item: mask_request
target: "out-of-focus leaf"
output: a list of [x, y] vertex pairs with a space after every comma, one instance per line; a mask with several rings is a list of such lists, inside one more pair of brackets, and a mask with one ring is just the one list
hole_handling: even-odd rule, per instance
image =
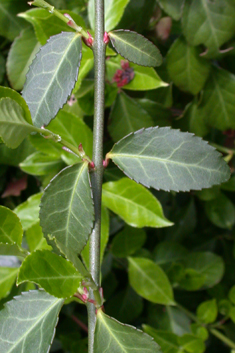
[[206, 324], [213, 323], [216, 319], [218, 314], [218, 310], [217, 306], [216, 299], [211, 299], [213, 300], [206, 301], [200, 304], [198, 308], [197, 309], [197, 316], [201, 322], [205, 323]]
[[176, 242], [164, 241], [166, 242], [160, 242], [155, 248], [153, 253], [155, 262], [160, 265], [165, 263], [174, 262], [182, 259], [186, 256], [188, 252], [186, 248], [185, 248], [180, 244]]
[[17, 16], [18, 13], [26, 10], [27, 6], [26, 2], [22, 1], [14, 0], [5, 0], [0, 2], [0, 35], [4, 37], [5, 37], [11, 41], [17, 36], [18, 36], [21, 30], [26, 27], [26, 23], [21, 19]]
[[0, 267], [0, 299], [4, 298], [5, 297], [9, 294], [12, 287], [15, 282], [17, 274], [19, 269], [18, 268], [14, 268]]
[[112, 243], [112, 247], [111, 250], [114, 255], [118, 257], [125, 257], [129, 256], [133, 254], [139, 249], [142, 247], [146, 240], [146, 235], [143, 229], [137, 229], [127, 226], [126, 226], [123, 231], [117, 234], [114, 239]]
[[186, 0], [157, 0], [162, 9], [168, 14], [175, 20], [178, 21], [181, 17], [184, 4], [184, 1]]
[[217, 197], [205, 203], [205, 209], [207, 216], [213, 224], [220, 228], [227, 229], [231, 229], [235, 223], [235, 207], [233, 203], [224, 194], [220, 193]]

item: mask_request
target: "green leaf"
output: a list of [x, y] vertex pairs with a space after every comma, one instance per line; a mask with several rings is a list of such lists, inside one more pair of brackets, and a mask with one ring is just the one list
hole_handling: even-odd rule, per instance
[[178, 341], [180, 346], [186, 351], [184, 352], [193, 353], [202, 353], [204, 352], [206, 348], [204, 343], [202, 339], [195, 336], [191, 334], [186, 334], [181, 337], [178, 337]]
[[22, 89], [24, 85], [26, 77], [26, 74], [36, 54], [39, 50], [40, 44], [37, 39], [32, 28], [27, 28], [21, 32], [20, 36], [15, 39], [12, 45], [7, 58], [7, 72], [10, 83], [13, 88], [18, 91]]
[[6, 69], [6, 65], [4, 56], [0, 53], [0, 82], [1, 84], [4, 78]]
[[17, 17], [18, 13], [27, 9], [27, 5], [26, 2], [22, 1], [14, 0], [5, 0], [0, 2], [0, 35], [4, 37], [5, 37], [11, 41], [17, 36], [18, 36], [20, 32], [25, 26], [25, 22], [21, 19]]
[[18, 216], [21, 222], [24, 231], [31, 227], [39, 221], [39, 208], [40, 202], [42, 195], [42, 193], [38, 193], [28, 198], [28, 200], [18, 206], [14, 209], [14, 213]]
[[33, 132], [38, 130], [32, 125], [28, 123], [25, 119], [24, 112], [20, 105], [17, 102], [10, 98], [2, 98], [0, 101], [0, 133], [1, 137], [6, 145], [11, 148], [17, 148], [28, 135]]
[[200, 321], [206, 324], [213, 323], [216, 319], [218, 314], [218, 310], [217, 306], [216, 299], [211, 299], [213, 300], [206, 301], [200, 304], [198, 308], [197, 309], [197, 316]]
[[94, 210], [88, 171], [88, 163], [84, 162], [83, 164], [65, 168], [54, 178], [46, 189], [43, 195], [40, 207], [40, 222], [44, 235], [50, 234], [57, 242], [58, 246], [60, 242], [66, 249], [67, 247], [78, 254], [83, 249], [87, 242], [93, 225], [94, 215]]
[[168, 191], [170, 190], [179, 191], [199, 190], [203, 188], [207, 188], [215, 184], [219, 184], [227, 180], [231, 174], [228, 166], [217, 151], [200, 138], [188, 133], [183, 133], [177, 130], [172, 130], [168, 127], [160, 128], [156, 127], [140, 130], [127, 136], [114, 145], [113, 149], [108, 153], [107, 157], [112, 159], [119, 168], [124, 171], [127, 176], [147, 186]]
[[46, 175], [49, 173], [57, 173], [60, 171], [64, 164], [63, 163], [60, 159], [56, 159], [52, 156], [46, 155], [40, 152], [36, 152], [31, 155], [27, 157], [24, 161], [19, 164], [20, 168], [25, 172], [29, 174], [36, 175]]
[[28, 105], [31, 112], [33, 122], [35, 126], [40, 127], [43, 125], [48, 125], [51, 120], [55, 117], [59, 110], [66, 102], [74, 86], [78, 76], [78, 72], [81, 59], [81, 51], [82, 49], [81, 36], [82, 35], [70, 32], [68, 33], [64, 32], [50, 38], [45, 46], [42, 47], [33, 62], [27, 75], [26, 83], [22, 92], [22, 94]]
[[222, 258], [219, 256], [209, 252], [194, 252], [186, 256], [184, 263], [184, 264], [187, 269], [191, 269], [197, 271], [198, 274], [205, 276], [205, 279], [203, 284], [203, 288], [209, 288], [214, 286], [221, 281], [222, 278], [224, 274], [225, 266]]
[[110, 114], [110, 122], [108, 128], [110, 134], [112, 138], [115, 142], [122, 138], [126, 135], [139, 129], [143, 127], [150, 127], [154, 125], [153, 120], [149, 114], [133, 99], [127, 95], [122, 91], [118, 94]]
[[30, 281], [35, 283], [41, 287], [50, 294], [55, 296], [59, 298], [66, 298], [72, 296], [77, 290], [80, 285], [82, 277], [81, 276], [71, 263], [62, 257], [55, 254], [50, 251], [46, 250], [37, 250], [27, 257], [23, 262], [21, 266], [17, 281], [18, 285], [24, 282]]
[[19, 93], [7, 87], [0, 86], [0, 98], [10, 98], [20, 105], [23, 110], [25, 119], [28, 123], [32, 124], [32, 121], [31, 114], [27, 105], [25, 101]]
[[133, 254], [142, 247], [146, 240], [146, 234], [143, 229], [137, 229], [127, 226], [126, 226], [123, 231], [117, 234], [113, 240], [111, 250], [115, 257], [127, 257]]
[[[2, 353], [8, 353], [12, 352], [17, 353], [32, 353], [32, 349], [37, 351], [37, 353], [43, 353], [48, 352], [55, 333], [55, 329], [58, 319], [58, 315], [63, 303], [63, 300], [51, 296], [43, 291], [32, 291], [21, 294], [6, 304], [4, 309], [0, 313], [0, 344]], [[10, 327], [11, 334], [9, 337], [9, 329]]]
[[48, 250], [52, 248], [47, 244], [46, 240], [43, 235], [42, 230], [38, 222], [28, 229], [27, 228], [26, 234], [25, 232], [27, 242], [29, 247], [30, 252], [32, 252], [36, 250]]
[[165, 218], [163, 212], [161, 205], [157, 199], [153, 196], [151, 192], [147, 190], [142, 186], [127, 178], [123, 178], [118, 181], [105, 183], [103, 186], [102, 197], [103, 204], [121, 217], [128, 224], [132, 226], [141, 228], [145, 226], [158, 228], [161, 227], [171, 226], [173, 224]]
[[179, 37], [173, 44], [168, 52], [167, 57], [167, 67], [169, 74], [175, 85], [183, 91], [191, 93], [195, 95], [199, 93], [204, 86], [207, 79], [209, 75], [210, 69], [210, 63], [205, 59], [200, 56], [200, 49], [197, 47], [190, 46], [184, 39], [183, 37]]
[[23, 249], [16, 244], [11, 245], [9, 244], [4, 244], [0, 243], [0, 255], [5, 256], [15, 256], [22, 260], [27, 256], [28, 256], [28, 251], [24, 249]]
[[[104, 12], [105, 20], [105, 30], [108, 32], [114, 28], [115, 28], [121, 19], [125, 9], [130, 0], [105, 0], [104, 2], [105, 14]], [[89, 0], [88, 5], [88, 15], [90, 24], [92, 29], [95, 30], [95, 0]]]
[[151, 42], [146, 38], [139, 34], [135, 32], [127, 30], [118, 30], [114, 31], [108, 33], [113, 46], [120, 55], [130, 61], [139, 65], [148, 66], [153, 67], [162, 65], [162, 57], [157, 47]]
[[137, 353], [149, 352], [150, 353], [160, 353], [160, 349], [158, 345], [154, 342], [152, 338], [146, 334], [132, 326], [125, 325], [110, 317], [104, 314], [100, 308], [97, 313], [97, 320], [96, 324], [95, 333], [94, 349], [96, 353], [102, 353], [110, 351], [113, 353], [130, 353], [134, 351]]
[[[100, 263], [102, 263], [105, 250], [108, 242], [109, 236], [109, 213], [107, 209], [102, 205], [101, 212], [101, 232], [100, 251]], [[87, 269], [89, 269], [89, 251], [90, 247], [89, 244], [90, 242], [89, 239], [81, 254]]]
[[157, 0], [157, 1], [163, 10], [168, 14], [175, 20], [177, 21], [181, 18], [182, 14], [184, 3], [185, 0]]
[[233, 203], [225, 195], [221, 193], [216, 198], [206, 202], [205, 205], [205, 209], [207, 217], [208, 217], [213, 224], [220, 228], [227, 229], [232, 229], [232, 228], [235, 223], [235, 207]]
[[14, 268], [0, 267], [0, 299], [1, 299], [7, 296], [10, 292], [12, 287], [15, 282], [17, 274], [19, 270], [18, 268]]
[[190, 268], [189, 268], [185, 270], [183, 276], [179, 278], [178, 282], [179, 282], [180, 287], [188, 291], [195, 291], [201, 289], [205, 283], [206, 277], [203, 273], [199, 273], [197, 270]]
[[182, 352], [178, 343], [178, 337], [173, 333], [165, 331], [159, 330], [157, 330], [147, 325], [143, 325], [144, 332], [145, 332], [152, 336], [156, 342], [160, 345], [161, 348], [163, 353], [184, 353], [184, 351]]
[[233, 102], [233, 97], [235, 93], [235, 76], [227, 71], [219, 68], [214, 67], [208, 80], [204, 88], [203, 94], [202, 101], [199, 107], [200, 108], [199, 112], [203, 117], [205, 123], [212, 127], [220, 130], [235, 129], [235, 118], [234, 120], [235, 108]]
[[235, 304], [235, 286], [234, 286], [230, 289], [229, 294], [229, 298], [232, 303]]
[[159, 304], [170, 305], [174, 305], [173, 292], [169, 281], [166, 275], [160, 267], [152, 261], [148, 259], [142, 258], [134, 258], [128, 257], [129, 265], [128, 271], [130, 284], [137, 293], [144, 298], [152, 302]]
[[94, 58], [92, 50], [84, 44], [83, 43], [82, 50], [82, 57], [81, 64], [79, 70], [79, 74], [78, 79], [75, 85], [73, 92], [75, 94], [79, 89], [83, 79], [84, 79], [94, 66]]
[[160, 265], [163, 264], [171, 262], [177, 262], [177, 261], [182, 259], [186, 256], [188, 252], [186, 248], [185, 248], [180, 244], [176, 242], [166, 241], [162, 242], [160, 242], [155, 248], [153, 253], [155, 262]]
[[19, 219], [16, 214], [9, 209], [3, 206], [0, 206], [0, 243], [2, 243], [11, 245], [16, 244], [20, 246], [21, 246], [22, 239], [23, 235], [23, 231], [22, 226]]
[[183, 32], [187, 40], [191, 45], [196, 46], [203, 43], [207, 49], [205, 53], [210, 58], [216, 57], [220, 52], [220, 47], [230, 39], [234, 35], [235, 25], [234, 21], [235, 11], [235, 5], [233, 1], [229, 0], [217, 0], [213, 1], [201, 0], [190, 0], [185, 2], [183, 17]]
[[[168, 86], [168, 83], [163, 82], [154, 69], [146, 67], [139, 66], [133, 63], [130, 63], [130, 67], [134, 69], [134, 79], [129, 83], [123, 87], [123, 89], [132, 90], [142, 91], [155, 89], [157, 88], [164, 87]], [[113, 78], [117, 70], [121, 70], [121, 60], [124, 60], [120, 55], [115, 58], [111, 58], [108, 60], [106, 60], [106, 71], [107, 79], [111, 82], [113, 82]]]

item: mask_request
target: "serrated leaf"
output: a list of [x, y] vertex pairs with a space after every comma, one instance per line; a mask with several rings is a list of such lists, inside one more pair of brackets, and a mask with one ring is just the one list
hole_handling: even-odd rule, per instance
[[28, 200], [18, 206], [14, 209], [14, 213], [18, 216], [21, 222], [24, 231], [25, 230], [26, 230], [35, 224], [38, 223], [39, 219], [39, 208], [40, 202], [42, 195], [42, 193], [38, 193], [28, 198]]
[[181, 17], [185, 0], [157, 0], [157, 1], [162, 9], [168, 14], [175, 20], [178, 21]]
[[30, 291], [22, 294], [6, 304], [4, 309], [0, 313], [0, 337], [1, 353], [8, 353], [12, 352], [17, 353], [32, 353], [32, 351], [39, 353], [46, 353], [48, 352], [55, 333], [55, 329], [58, 319], [58, 315], [63, 303], [63, 300], [54, 297], [42, 291]]
[[203, 93], [202, 99], [201, 103], [199, 107], [199, 114], [201, 114], [206, 124], [210, 126], [220, 130], [235, 129], [235, 121], [234, 117], [235, 113], [235, 107], [233, 103], [233, 97], [235, 93], [235, 75], [234, 75], [227, 71], [216, 67], [214, 67], [208, 80], [204, 88]]
[[88, 170], [88, 163], [84, 161], [84, 163], [63, 169], [51, 182], [44, 192], [40, 207], [40, 222], [44, 235], [49, 235], [64, 246], [63, 247], [68, 248], [78, 254], [83, 249], [87, 242], [93, 225], [94, 215], [94, 210], [90, 184]]
[[38, 42], [36, 37], [32, 28], [27, 28], [21, 32], [20, 36], [16, 38], [12, 45], [8, 55], [7, 62], [7, 71], [8, 77], [12, 87], [16, 90], [21, 90], [25, 82], [27, 72], [34, 58], [40, 47], [40, 43]]
[[[162, 87], [168, 86], [168, 84], [162, 81], [159, 76], [153, 68], [139, 66], [133, 63], [130, 63], [130, 67], [134, 69], [134, 78], [126, 85], [122, 87], [123, 89], [140, 91], [151, 90]], [[116, 72], [116, 71], [121, 69], [121, 60], [124, 60], [120, 55], [115, 58], [111, 58], [108, 60], [106, 60], [106, 72], [107, 78], [111, 83]]]
[[0, 243], [12, 245], [14, 244], [21, 245], [23, 235], [23, 231], [22, 226], [19, 219], [16, 214], [9, 209], [3, 206], [0, 206]]
[[19, 270], [18, 268], [2, 267], [0, 267], [0, 299], [4, 298], [5, 297], [9, 294], [12, 287], [15, 282], [17, 274]]
[[157, 227], [155, 228], [170, 226], [173, 224], [165, 218], [163, 212], [161, 205], [157, 199], [152, 194], [152, 193], [142, 186], [127, 178], [123, 178], [118, 181], [105, 183], [103, 186], [102, 199], [103, 204], [117, 214], [128, 224], [134, 227], [142, 228], [146, 226], [151, 227]]
[[127, 176], [146, 186], [164, 190], [185, 191], [192, 189], [199, 190], [203, 188], [208, 188], [215, 184], [219, 184], [227, 180], [231, 174], [227, 164], [219, 153], [205, 141], [200, 138], [188, 133], [184, 133], [177, 130], [173, 130], [168, 127], [161, 128], [155, 127], [137, 131], [124, 138], [114, 145], [113, 149], [108, 154], [108, 158], [111, 158]]
[[122, 91], [118, 94], [110, 114], [110, 122], [108, 128], [110, 134], [112, 138], [115, 142], [122, 138], [126, 135], [139, 129], [145, 127], [150, 127], [154, 125], [153, 120], [149, 114], [133, 99], [127, 95]]
[[20, 105], [17, 102], [10, 98], [2, 98], [0, 101], [0, 135], [6, 145], [11, 148], [17, 148], [22, 142], [30, 133], [39, 130], [32, 125], [31, 125], [26, 121], [24, 116], [24, 112]]
[[0, 2], [0, 35], [4, 37], [5, 37], [11, 41], [15, 38], [26, 25], [23, 20], [17, 17], [18, 13], [27, 9], [27, 5], [26, 2], [22, 1], [14, 0], [5, 0]]
[[29, 174], [36, 175], [46, 175], [50, 173], [58, 173], [64, 165], [64, 164], [61, 160], [49, 155], [44, 154], [40, 152], [36, 152], [31, 155], [27, 157], [24, 161], [19, 164], [20, 168], [25, 172]]
[[71, 263], [62, 257], [55, 254], [48, 250], [37, 250], [27, 257], [23, 262], [20, 269], [17, 281], [18, 285], [24, 282], [30, 281], [37, 284], [50, 294], [55, 296], [59, 298], [66, 298], [72, 296], [77, 290], [80, 285], [82, 277]]
[[[125, 9], [130, 0], [105, 0], [104, 3], [105, 13], [104, 11], [105, 23], [105, 29], [108, 33], [111, 29], [115, 28], [121, 19]], [[89, 0], [88, 5], [88, 15], [90, 24], [92, 29], [94, 30], [95, 28], [95, 0]]]
[[235, 5], [233, 1], [229, 0], [217, 0], [213, 1], [203, 0], [190, 0], [185, 2], [182, 22], [183, 24], [183, 32], [188, 42], [192, 45], [196, 46], [203, 43], [207, 49], [205, 53], [210, 58], [216, 57], [220, 52], [220, 47], [230, 39], [234, 35], [235, 25], [234, 21], [235, 11]]
[[126, 226], [123, 231], [122, 231], [115, 236], [112, 242], [112, 245], [111, 250], [115, 257], [127, 257], [133, 254], [142, 247], [146, 240], [146, 234], [143, 229], [137, 229], [127, 226]]
[[130, 284], [137, 293], [144, 298], [154, 303], [161, 304], [170, 305], [174, 305], [174, 301], [173, 292], [169, 281], [166, 275], [162, 269], [156, 264], [152, 261], [148, 259], [142, 258], [134, 258], [128, 257], [129, 265], [128, 271]]
[[173, 44], [168, 52], [167, 57], [167, 67], [169, 74], [175, 85], [179, 87], [183, 91], [191, 93], [195, 95], [199, 93], [203, 87], [209, 75], [210, 69], [210, 63], [205, 59], [200, 56], [200, 51], [198, 47], [191, 46], [185, 41], [183, 37], [179, 37]]
[[82, 51], [81, 35], [70, 32], [63, 32], [50, 38], [45, 46], [42, 47], [33, 62], [27, 75], [26, 83], [22, 92], [22, 94], [28, 105], [31, 113], [33, 122], [35, 126], [40, 127], [43, 125], [48, 125], [51, 120], [55, 117], [59, 110], [66, 102], [75, 84], [78, 74], [79, 67], [81, 59], [81, 49]]
[[113, 46], [120, 55], [130, 61], [139, 65], [148, 66], [153, 67], [161, 65], [162, 61], [162, 57], [157, 47], [151, 42], [146, 38], [139, 34], [135, 32], [127, 30], [118, 30], [109, 32], [109, 36]]
[[137, 353], [161, 353], [160, 348], [153, 340], [149, 335], [145, 334], [141, 331], [132, 326], [125, 325], [110, 317], [104, 314], [100, 308], [97, 313], [97, 319], [95, 333], [94, 349], [96, 353], [102, 353], [110, 351], [113, 353], [130, 353], [134, 351]]

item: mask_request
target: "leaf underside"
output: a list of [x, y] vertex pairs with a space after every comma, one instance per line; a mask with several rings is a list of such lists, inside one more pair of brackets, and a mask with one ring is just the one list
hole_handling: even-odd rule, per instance
[[27, 75], [26, 83], [22, 92], [22, 94], [28, 105], [31, 113], [33, 122], [35, 126], [40, 127], [43, 125], [48, 125], [51, 120], [55, 117], [60, 108], [62, 108], [71, 92], [74, 86], [78, 76], [78, 72], [81, 59], [81, 53], [82, 47], [81, 36], [75, 33], [69, 32], [63, 32], [59, 34], [51, 37], [45, 45], [41, 49], [34, 60]]
[[161, 128], [155, 127], [153, 128], [143, 129], [127, 136], [115, 144], [108, 156], [130, 178], [148, 187], [152, 187], [156, 189], [180, 191], [199, 190], [203, 188], [208, 188], [215, 184], [219, 184], [228, 180], [230, 173], [229, 167], [221, 157], [219, 153], [205, 141], [189, 133], [185, 133], [166, 127]]

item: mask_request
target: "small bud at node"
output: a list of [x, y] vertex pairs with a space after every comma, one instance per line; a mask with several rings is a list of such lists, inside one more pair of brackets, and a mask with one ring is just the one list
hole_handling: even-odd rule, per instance
[[108, 44], [109, 42], [109, 36], [107, 32], [105, 31], [103, 40], [105, 44]]

